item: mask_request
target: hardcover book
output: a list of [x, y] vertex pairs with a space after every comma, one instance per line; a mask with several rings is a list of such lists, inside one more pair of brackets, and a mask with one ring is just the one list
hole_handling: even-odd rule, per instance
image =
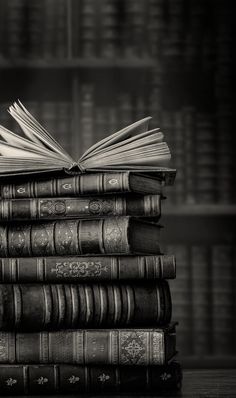
[[128, 196], [113, 196], [105, 197], [99, 196], [95, 197], [65, 198], [51, 198], [37, 199], [33, 198], [27, 199], [16, 199], [6, 200], [2, 199], [0, 202], [0, 221], [41, 220], [76, 218], [85, 218], [108, 217], [119, 216], [154, 217], [159, 219], [161, 212], [161, 199], [160, 195], [132, 196]]
[[0, 378], [1, 392], [8, 395], [30, 394], [33, 395], [64, 394], [87, 393], [91, 392], [96, 393], [116, 393], [135, 392], [137, 391], [155, 393], [181, 389], [182, 375], [181, 367], [178, 362], [174, 361], [166, 365], [156, 366], [108, 366], [104, 365], [96, 366], [87, 366], [60, 364], [40, 365], [22, 365], [24, 364], [14, 365], [10, 364], [0, 365]]
[[37, 363], [53, 364], [62, 363], [84, 365], [140, 365], [144, 366], [151, 365], [163, 365], [168, 363], [176, 354], [176, 336], [175, 325], [171, 325], [160, 328], [106, 329], [69, 330], [59, 331], [27, 333], [9, 332], [0, 332], [0, 363], [20, 363], [24, 364]]
[[114, 280], [129, 280], [133, 279], [142, 281], [160, 279], [173, 279], [176, 275], [176, 267], [175, 256], [171, 255], [123, 256], [84, 256], [46, 257], [0, 258], [0, 282], [3, 283], [34, 283], [41, 282], [58, 283], [95, 282]]
[[104, 172], [83, 173], [71, 176], [54, 176], [54, 178], [42, 177], [42, 174], [37, 176], [37, 179], [32, 179], [32, 177], [19, 175], [5, 178], [1, 183], [0, 188], [0, 196], [4, 199], [11, 199], [46, 197], [69, 197], [89, 195], [120, 194], [127, 193], [150, 194], [161, 194], [164, 185], [172, 184], [174, 179], [175, 173], [170, 171], [167, 176], [164, 172], [159, 172], [157, 177], [156, 173], [143, 174], [130, 171], [116, 172], [108, 170]]
[[91, 220], [67, 220], [24, 223], [0, 223], [0, 230], [1, 239], [0, 244], [0, 257], [21, 257], [67, 255], [90, 254], [160, 254], [159, 237], [160, 226], [153, 222], [147, 222], [139, 219], [127, 217], [116, 217], [112, 218], [103, 218]]
[[27, 331], [54, 330], [70, 328], [97, 327], [148, 326], [157, 326], [168, 324], [171, 318], [171, 299], [169, 287], [166, 281], [161, 281], [151, 282], [144, 284], [131, 283], [113, 284], [102, 284], [46, 285], [42, 284], [32, 285], [28, 284], [0, 285], [0, 330], [16, 330]]

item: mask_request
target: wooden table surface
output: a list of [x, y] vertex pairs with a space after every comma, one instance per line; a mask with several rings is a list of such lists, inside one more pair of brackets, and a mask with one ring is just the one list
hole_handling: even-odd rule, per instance
[[[227, 369], [201, 370], [185, 370], [183, 376], [183, 382], [182, 391], [175, 394], [168, 395], [169, 398], [177, 398], [175, 397], [190, 398], [236, 398], [236, 369]], [[144, 397], [143, 395], [134, 394], [133, 396], [129, 395], [122, 395], [122, 398], [130, 398], [135, 396]], [[100, 398], [103, 396], [99, 395], [92, 394], [85, 397], [94, 398]], [[78, 394], [77, 396], [73, 395], [67, 396], [63, 395], [63, 398], [69, 397], [73, 398], [82, 396]], [[164, 398], [164, 396], [161, 396], [156, 394], [151, 397]], [[54, 396], [50, 396], [50, 398], [56, 397], [55, 394]], [[149, 397], [146, 394], [145, 398]]]

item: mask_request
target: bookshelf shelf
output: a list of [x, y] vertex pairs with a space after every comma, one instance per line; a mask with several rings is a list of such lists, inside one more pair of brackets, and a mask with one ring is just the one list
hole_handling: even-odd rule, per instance
[[211, 216], [228, 216], [226, 215], [232, 216], [236, 215], [236, 205], [234, 204], [228, 204], [224, 205], [220, 204], [204, 204], [182, 205], [176, 205], [176, 206], [163, 204], [163, 214], [167, 216], [202, 216], [206, 217]]
[[108, 68], [133, 68], [137, 69], [142, 68], [151, 68], [156, 65], [155, 61], [151, 58], [137, 58], [129, 57], [112, 59], [92, 57], [90, 58], [74, 58], [58, 59], [54, 58], [50, 59], [20, 59], [20, 58], [9, 60], [11, 59], [0, 59], [0, 69], [15, 69], [19, 68], [26, 69], [65, 69], [74, 69], [87, 68], [91, 69]]

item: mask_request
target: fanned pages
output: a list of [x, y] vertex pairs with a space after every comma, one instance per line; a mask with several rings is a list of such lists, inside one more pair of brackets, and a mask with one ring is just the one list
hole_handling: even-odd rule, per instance
[[17, 122], [22, 130], [24, 137], [18, 135], [0, 125], [0, 174], [9, 176], [15, 174], [23, 175], [27, 173], [47, 172], [64, 169], [69, 171], [77, 169], [81, 172], [87, 171], [110, 170], [116, 170], [157, 171], [166, 171], [171, 170], [165, 167], [171, 156], [167, 143], [163, 141], [164, 137], [162, 132], [158, 129], [148, 130], [148, 123], [151, 118], [147, 117], [132, 124], [98, 142], [88, 149], [78, 161], [73, 160], [71, 157], [49, 133], [30, 113], [19, 100], [9, 107], [9, 113]]

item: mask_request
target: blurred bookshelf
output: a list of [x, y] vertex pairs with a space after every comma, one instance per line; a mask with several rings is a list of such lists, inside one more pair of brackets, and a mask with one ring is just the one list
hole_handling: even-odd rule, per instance
[[30, 111], [56, 138], [73, 157], [77, 158], [91, 145], [105, 136], [147, 115], [152, 115], [151, 128], [161, 126], [173, 155], [172, 164], [178, 171], [175, 185], [165, 192], [168, 199], [163, 205], [163, 222], [167, 227], [165, 250], [171, 254], [177, 252], [177, 279], [172, 288], [173, 294], [174, 314], [179, 321], [179, 348], [186, 366], [197, 366], [224, 364], [230, 366], [236, 362], [236, 275], [235, 228], [236, 204], [235, 179], [236, 163], [234, 153], [235, 147], [233, 89], [231, 81], [234, 67], [233, 52], [234, 14], [230, 0], [115, 0], [10, 0], [0, 0], [0, 123], [16, 132], [18, 128], [5, 110], [18, 97]]
[[164, 215], [171, 216], [171, 217], [176, 216], [174, 217], [183, 216], [201, 216], [205, 217], [214, 216], [225, 216], [229, 215], [232, 216], [236, 216], [236, 205], [232, 204], [223, 205], [219, 204], [208, 204], [180, 205], [176, 206], [165, 204], [162, 205]]

